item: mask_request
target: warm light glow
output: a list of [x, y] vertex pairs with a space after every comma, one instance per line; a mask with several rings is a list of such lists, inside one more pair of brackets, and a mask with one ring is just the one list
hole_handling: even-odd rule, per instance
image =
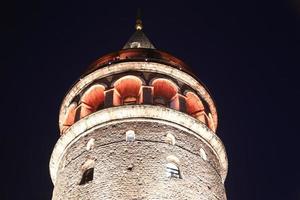
[[121, 99], [124, 104], [129, 103], [133, 101], [137, 102], [138, 97], [139, 97], [142, 84], [142, 82], [138, 77], [132, 76], [125, 76], [116, 81], [114, 84], [115, 89], [117, 90], [120, 95]]
[[152, 83], [153, 88], [154, 104], [163, 105], [165, 105], [166, 106], [176, 94], [178, 91], [176, 84], [175, 85], [172, 81], [165, 79], [158, 78], [160, 79], [155, 79]]
[[70, 126], [74, 124], [75, 121], [76, 107], [77, 104], [75, 103], [73, 103], [68, 107], [65, 120], [63, 124], [63, 128], [62, 133], [64, 133]]
[[105, 87], [101, 85], [93, 85], [84, 93], [81, 99], [81, 103], [82, 102], [87, 105], [91, 107], [92, 110], [96, 110], [99, 106], [100, 105], [104, 102], [104, 93]]
[[191, 115], [195, 114], [199, 112], [201, 112], [205, 109], [204, 108], [202, 101], [200, 99], [195, 93], [191, 92], [187, 92], [185, 96], [186, 96], [186, 105], [187, 113], [191, 114]]
[[[62, 131], [64, 129], [64, 125], [66, 114], [65, 109], [68, 109], [69, 102], [72, 102], [76, 95], [79, 95], [81, 91], [94, 81], [111, 75], [121, 73], [125, 71], [131, 70], [135, 71], [151, 73], [151, 72], [158, 73], [163, 75], [172, 77], [182, 83], [186, 84], [190, 87], [195, 90], [195, 95], [201, 96], [201, 101], [205, 101], [207, 103], [209, 112], [212, 115], [207, 117], [213, 120], [213, 124], [208, 125], [214, 132], [217, 127], [217, 113], [213, 102], [209, 94], [205, 89], [198, 81], [188, 74], [173, 67], [164, 64], [149, 62], [123, 62], [121, 63], [114, 63], [108, 67], [100, 68], [84, 77], [76, 84], [74, 86], [66, 96], [62, 104], [62, 108], [60, 114], [60, 127]], [[118, 97], [117, 91], [114, 94], [113, 105], [115, 106], [123, 104], [121, 97]], [[137, 101], [138, 103], [142, 103], [144, 101], [141, 99], [140, 90], [138, 93], [139, 95]], [[200, 121], [205, 122], [206, 118], [205, 116], [198, 116]], [[172, 108], [177, 109], [179, 102], [174, 102]], [[143, 82], [139, 78], [135, 76], [130, 76], [134, 78], [132, 79], [137, 79], [139, 83]], [[166, 103], [158, 98], [156, 102]], [[187, 112], [193, 112], [190, 110], [199, 110], [194, 108], [189, 107], [190, 111]], [[121, 80], [119, 79], [115, 84]], [[174, 84], [176, 89], [176, 84]]]

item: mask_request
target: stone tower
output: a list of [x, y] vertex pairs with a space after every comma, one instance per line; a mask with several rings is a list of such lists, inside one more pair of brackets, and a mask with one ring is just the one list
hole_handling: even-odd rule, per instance
[[216, 134], [217, 122], [217, 113], [213, 100], [205, 87], [182, 61], [167, 53], [156, 49], [142, 31], [142, 22], [138, 19], [136, 25], [136, 31], [120, 51], [106, 55], [96, 60], [72, 87], [66, 95], [62, 103], [59, 116], [59, 124], [61, 136], [54, 148], [50, 162], [50, 173], [54, 185], [53, 200], [143, 200], [159, 200], [163, 199], [174, 200], [222, 200], [226, 199], [224, 184], [227, 172], [227, 158], [223, 144]]

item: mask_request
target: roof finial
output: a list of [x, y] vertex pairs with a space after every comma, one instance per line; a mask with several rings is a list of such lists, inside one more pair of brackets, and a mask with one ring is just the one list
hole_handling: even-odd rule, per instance
[[141, 17], [141, 10], [139, 7], [137, 14], [136, 25], [135, 26], [136, 30], [142, 30], [143, 27]]

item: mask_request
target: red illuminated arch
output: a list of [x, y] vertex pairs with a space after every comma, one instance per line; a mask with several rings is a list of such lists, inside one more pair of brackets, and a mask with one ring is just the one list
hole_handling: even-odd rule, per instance
[[67, 109], [67, 114], [66, 112], [65, 119], [63, 124], [62, 133], [63, 133], [72, 125], [73, 125], [75, 121], [76, 109], [77, 104], [76, 103], [72, 103]]
[[140, 96], [140, 92], [142, 84], [142, 81], [138, 77], [129, 75], [121, 78], [114, 83], [114, 86], [117, 91], [120, 95], [121, 100], [122, 104], [136, 104], [138, 101]]
[[209, 128], [215, 131], [215, 127], [213, 119], [211, 114], [209, 112], [208, 116], [205, 112], [205, 109], [203, 104], [201, 100], [195, 93], [191, 92], [187, 92], [185, 96], [186, 96], [186, 105], [187, 113], [191, 115], [207, 125]]
[[171, 81], [166, 79], [159, 78], [152, 81], [153, 90], [154, 104], [166, 106], [172, 99], [177, 93], [178, 91], [176, 84]]
[[213, 118], [211, 114], [212, 113], [208, 113], [207, 119], [208, 121], [208, 127], [215, 131], [216, 131], [216, 129]]
[[86, 91], [85, 92], [81, 98], [80, 111], [80, 118], [82, 118], [96, 111], [104, 102], [105, 97], [104, 93], [105, 87], [101, 85], [97, 84], [92, 86]]
[[204, 110], [204, 106], [201, 100], [200, 99], [195, 93], [191, 92], [187, 92], [185, 96], [186, 96], [186, 105], [187, 113], [193, 115], [199, 112], [205, 111]]
[[201, 121], [206, 124], [207, 124], [207, 117], [205, 112], [204, 111], [204, 106], [202, 102], [198, 96], [195, 93], [191, 92], [187, 92], [185, 96], [186, 96], [186, 105], [187, 113], [193, 116]]

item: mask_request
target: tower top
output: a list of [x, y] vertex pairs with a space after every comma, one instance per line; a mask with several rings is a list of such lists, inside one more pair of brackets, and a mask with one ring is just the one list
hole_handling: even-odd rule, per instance
[[136, 21], [135, 28], [137, 30], [142, 30], [143, 28], [143, 26], [141, 18], [141, 9], [138, 9]]
[[155, 49], [154, 45], [151, 42], [142, 30], [143, 28], [143, 26], [141, 18], [141, 12], [139, 8], [136, 20], [135, 28], [136, 30], [135, 32], [130, 38], [124, 46], [123, 49], [133, 49], [138, 48], [151, 49]]

